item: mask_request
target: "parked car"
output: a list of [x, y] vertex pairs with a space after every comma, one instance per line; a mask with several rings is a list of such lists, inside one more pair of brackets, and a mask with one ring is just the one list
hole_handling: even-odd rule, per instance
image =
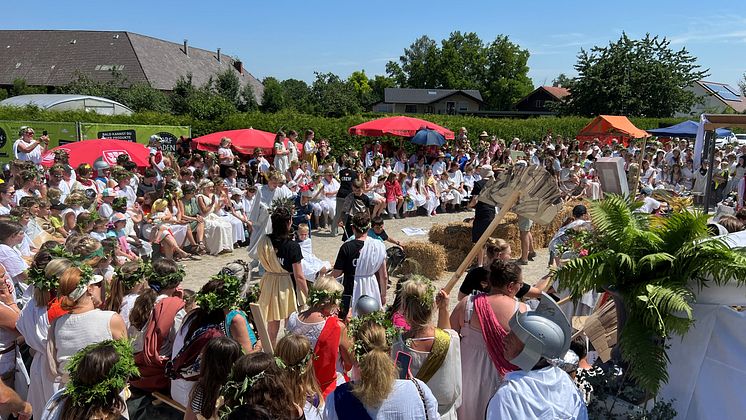
[[746, 134], [735, 134], [736, 139], [735, 143], [739, 146], [745, 146], [746, 144]]
[[728, 136], [722, 137], [717, 137], [715, 140], [716, 147], [721, 148], [725, 146], [727, 144], [735, 143], [737, 140], [736, 136], [732, 133]]

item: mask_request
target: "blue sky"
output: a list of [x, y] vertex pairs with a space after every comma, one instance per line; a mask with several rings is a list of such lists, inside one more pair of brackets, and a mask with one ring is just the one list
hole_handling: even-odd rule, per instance
[[406, 47], [424, 33], [439, 42], [453, 31], [476, 32], [485, 43], [503, 33], [531, 53], [529, 74], [536, 85], [549, 84], [558, 73], [574, 74], [573, 66], [580, 48], [606, 44], [617, 39], [624, 30], [632, 37], [642, 37], [646, 32], [668, 37], [677, 49], [685, 47], [697, 57], [700, 65], [711, 70], [710, 80], [728, 83], [735, 87], [746, 70], [746, 2], [739, 0], [682, 1], [634, 0], [616, 2], [600, 1], [506, 1], [379, 0], [374, 2], [338, 1], [188, 1], [130, 0], [119, 2], [69, 0], [51, 1], [4, 1], [3, 10], [7, 18], [1, 29], [63, 29], [126, 30], [178, 42], [188, 39], [192, 46], [213, 50], [220, 47], [224, 53], [240, 57], [249, 71], [259, 78], [274, 76], [280, 79], [292, 78], [313, 81], [313, 71], [332, 72], [346, 78], [352, 71], [364, 69], [368, 75], [384, 74], [387, 60], [397, 59]]

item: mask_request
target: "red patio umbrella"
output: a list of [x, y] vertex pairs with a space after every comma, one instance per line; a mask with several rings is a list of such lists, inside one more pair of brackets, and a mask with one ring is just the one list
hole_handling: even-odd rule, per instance
[[402, 116], [382, 118], [366, 122], [349, 128], [348, 132], [353, 135], [368, 136], [378, 137], [388, 135], [407, 137], [413, 137], [420, 129], [425, 128], [433, 130], [443, 135], [446, 139], [451, 140], [455, 138], [454, 132], [431, 122], [417, 118]]
[[89, 139], [58, 146], [46, 152], [42, 158], [42, 165], [49, 167], [53, 165], [54, 161], [54, 152], [57, 150], [67, 150], [69, 157], [69, 164], [74, 168], [81, 164], [86, 163], [93, 165], [97, 160], [102, 160], [110, 165], [116, 165], [117, 161], [117, 156], [121, 154], [127, 154], [134, 163], [141, 167], [145, 167], [149, 166], [149, 150], [145, 145], [133, 142], [123, 140], [107, 139]]
[[255, 148], [258, 147], [262, 148], [265, 154], [272, 154], [275, 136], [275, 134], [251, 128], [246, 129], [241, 129], [224, 131], [213, 133], [193, 139], [192, 142], [195, 143], [198, 150], [207, 151], [215, 151], [219, 148], [220, 142], [223, 137], [231, 138], [232, 148], [236, 151], [243, 154], [253, 154]]

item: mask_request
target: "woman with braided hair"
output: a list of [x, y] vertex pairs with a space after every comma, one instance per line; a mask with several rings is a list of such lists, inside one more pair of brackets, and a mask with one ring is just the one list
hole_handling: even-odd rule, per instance
[[305, 304], [308, 289], [301, 262], [303, 257], [300, 245], [292, 239], [290, 232], [292, 221], [292, 211], [280, 201], [276, 201], [271, 213], [272, 232], [260, 238], [257, 247], [258, 259], [266, 271], [260, 282], [260, 294], [258, 302], [266, 319], [269, 338], [275, 344], [280, 325], [280, 320], [287, 320], [288, 316]]

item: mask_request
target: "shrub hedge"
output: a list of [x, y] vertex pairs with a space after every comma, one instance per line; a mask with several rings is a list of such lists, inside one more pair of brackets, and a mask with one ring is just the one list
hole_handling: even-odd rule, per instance
[[[348, 147], [359, 147], [370, 138], [351, 136], [346, 132], [349, 127], [366, 121], [388, 115], [370, 113], [334, 118], [314, 116], [290, 111], [283, 111], [276, 113], [265, 113], [257, 112], [232, 114], [220, 120], [198, 120], [190, 117], [163, 113], [148, 112], [136, 113], [130, 116], [108, 116], [80, 111], [72, 112], [52, 112], [33, 107], [22, 108], [0, 107], [0, 120], [43, 121], [72, 121], [129, 124], [191, 125], [194, 137], [218, 131], [253, 127], [265, 131], [274, 132], [280, 129], [288, 130], [293, 129], [300, 133], [309, 128], [314, 130], [317, 138], [328, 138], [336, 153]], [[547, 117], [524, 119], [494, 119], [479, 117], [428, 114], [430, 115], [413, 115], [428, 120], [457, 132], [460, 127], [467, 127], [470, 139], [476, 139], [481, 130], [505, 139], [516, 137], [527, 140], [539, 140], [548, 132], [565, 137], [574, 137], [592, 119], [584, 117]], [[638, 127], [644, 129], [671, 125], [681, 122], [683, 118], [633, 118], [629, 119]]]

